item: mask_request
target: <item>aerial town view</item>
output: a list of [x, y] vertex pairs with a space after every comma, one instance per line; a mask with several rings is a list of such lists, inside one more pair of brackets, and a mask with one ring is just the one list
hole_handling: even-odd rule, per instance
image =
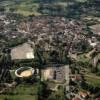
[[100, 100], [100, 0], [0, 0], [0, 100]]

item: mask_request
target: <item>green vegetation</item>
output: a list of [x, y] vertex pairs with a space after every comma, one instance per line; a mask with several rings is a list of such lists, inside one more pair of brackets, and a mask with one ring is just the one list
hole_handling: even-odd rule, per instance
[[15, 38], [11, 38], [9, 35], [9, 37], [2, 35], [0, 35], [1, 36], [0, 39], [0, 43], [1, 41], [0, 45], [2, 46], [2, 45], [6, 47], [14, 47], [24, 43], [27, 41], [27, 38], [23, 36], [18, 36]]
[[[94, 17], [100, 17], [99, 10], [98, 11], [99, 7], [98, 2], [93, 0], [92, 1], [90, 0], [3, 0], [5, 1], [1, 1], [0, 7], [1, 5], [1, 11], [3, 6], [3, 9], [4, 7], [7, 12], [12, 12], [20, 14], [23, 14], [24, 16], [35, 15], [47, 14], [52, 15], [58, 15], [70, 17], [78, 17], [82, 15], [86, 15], [84, 16], [90, 15]], [[94, 6], [94, 11], [93, 9], [91, 10], [92, 9], [88, 7], [91, 6], [91, 4], [93, 8]], [[84, 11], [84, 8], [88, 9], [86, 10], [88, 11]], [[72, 3], [70, 6], [70, 2]], [[94, 12], [96, 13], [93, 13]]]
[[47, 84], [50, 89], [55, 89], [55, 88], [58, 84], [52, 81], [47, 81]]
[[32, 15], [33, 14], [38, 15], [39, 13], [37, 11], [39, 4], [37, 3], [33, 3], [33, 0], [25, 1], [26, 0], [17, 1], [11, 0], [13, 1], [7, 0], [5, 1], [4, 1], [0, 4], [3, 6], [4, 6], [7, 12], [12, 12], [24, 15], [25, 16]]
[[61, 86], [59, 86], [57, 91], [56, 92], [52, 92], [50, 96], [49, 96], [47, 100], [66, 100], [66, 98], [64, 92], [64, 88]]
[[[39, 85], [39, 90], [38, 95], [39, 93], [38, 97], [39, 95], [38, 99], [41, 100], [66, 100], [66, 98], [64, 94], [64, 90], [63, 86], [59, 86], [57, 89], [57, 91], [51, 91], [48, 87], [49, 82], [41, 82], [40, 87]], [[50, 84], [52, 85], [51, 82]]]
[[[8, 15], [9, 19], [13, 19], [15, 16], [15, 19], [20, 19], [27, 16], [36, 15], [34, 16], [43, 15], [56, 15], [68, 17], [73, 18], [81, 18], [86, 21], [87, 25], [90, 25], [96, 23], [95, 21], [100, 18], [100, 5], [94, 0], [47, 0], [4, 0], [0, 1], [0, 11], [4, 11], [9, 12]], [[0, 100], [38, 100], [38, 98], [41, 100], [66, 100], [65, 93], [64, 95], [64, 90], [63, 86], [56, 88], [57, 84], [53, 82], [47, 81], [49, 82], [40, 82], [40, 79], [39, 81], [39, 83], [29, 84], [24, 83], [24, 82], [17, 86], [8, 90], [5, 94], [1, 94], [0, 96]], [[52, 50], [49, 52], [44, 52], [37, 46], [34, 51], [35, 53], [35, 59], [33, 60], [24, 60], [14, 61], [14, 65], [11, 69], [10, 72], [11, 76], [10, 79], [8, 76], [9, 75], [3, 76], [0, 80], [0, 81], [5, 82], [7, 77], [9, 78], [9, 82], [12, 76], [12, 80], [17, 80], [15, 76], [15, 69], [21, 66], [32, 66], [37, 67], [39, 68], [39, 72], [40, 78], [41, 79], [42, 74], [41, 72], [41, 68], [42, 70], [43, 66], [49, 63], [55, 63], [59, 64], [60, 63], [69, 64], [72, 60], [70, 62], [70, 58], [67, 58], [67, 54], [68, 52], [61, 47], [63, 47], [62, 38], [60, 42], [58, 38], [56, 45], [57, 44], [58, 44], [56, 50]], [[91, 61], [93, 57], [90, 59], [85, 56], [87, 54], [83, 53], [85, 54], [79, 54], [78, 56], [78, 60], [74, 62], [73, 60], [72, 72], [75, 74], [75, 72], [79, 73], [80, 71], [80, 69], [84, 69], [88, 70], [92, 69], [90, 68], [92, 64]], [[99, 77], [94, 74], [100, 74], [99, 72], [100, 70], [100, 65], [97, 65], [98, 69], [98, 73], [92, 74], [94, 73], [84, 73], [83, 75], [85, 79], [84, 81], [83, 79], [83, 87], [85, 82], [86, 82], [86, 87], [87, 89], [89, 85], [94, 88], [95, 87], [100, 87], [100, 77]], [[6, 37], [2, 35], [0, 38], [0, 42], [4, 45], [8, 47], [13, 47], [21, 44], [25, 42], [26, 42], [27, 38], [25, 38], [22, 36], [16, 37], [18, 38], [9, 39]], [[5, 66], [5, 71], [8, 72], [10, 68], [6, 68], [9, 67], [10, 66], [11, 62], [10, 57], [8, 58], [6, 58], [5, 54], [3, 57], [1, 54], [0, 59], [0, 63], [2, 70]], [[77, 49], [81, 52], [88, 52], [89, 50], [90, 49], [88, 44], [85, 44], [88, 42], [82, 41], [76, 46], [78, 47]], [[15, 26], [9, 25], [8, 29], [9, 28], [11, 27], [13, 29], [10, 31], [16, 31]], [[52, 88], [56, 90], [57, 89], [55, 92], [50, 90]], [[96, 56], [98, 57], [96, 58], [100, 58], [100, 54]], [[9, 65], [9, 66], [6, 67], [6, 65]], [[89, 22], [86, 20], [90, 20]], [[94, 20], [91, 19], [95, 18]], [[90, 35], [89, 33], [88, 37]], [[5, 72], [2, 73], [5, 74]], [[90, 19], [89, 17], [90, 15]], [[49, 90], [48, 88], [49, 86]]]
[[0, 78], [0, 82], [10, 82], [12, 79], [9, 71], [11, 64], [11, 58], [9, 50], [5, 50], [7, 49], [3, 50], [2, 54], [0, 56], [0, 75], [1, 73]]
[[29, 100], [38, 100], [38, 94], [37, 96], [38, 88], [39, 84], [37, 83], [32, 84], [34, 85], [28, 84], [30, 85], [26, 84], [23, 84], [19, 85], [12, 91], [7, 92], [7, 94], [4, 94], [0, 95], [0, 100], [27, 100], [29, 97]]
[[16, 78], [15, 74], [15, 70], [10, 70], [11, 77], [14, 79]]
[[9, 40], [8, 41], [6, 45], [9, 47], [12, 47], [17, 46], [26, 42], [27, 39], [25, 38], [21, 38], [17, 37], [17, 38]]
[[95, 75], [96, 74], [88, 73], [84, 75], [85, 77], [86, 82], [90, 85], [91, 85], [95, 87], [100, 87], [100, 77]]
[[[86, 68], [86, 73], [84, 73], [84, 77], [85, 77], [87, 83], [95, 87], [100, 87], [100, 77], [99, 76], [97, 76], [97, 73], [99, 75], [99, 67], [100, 65], [99, 64], [97, 64], [97, 67], [93, 67], [92, 62], [91, 62], [91, 59], [86, 57], [85, 55], [86, 55], [86, 53], [82, 54], [78, 56], [78, 62], [77, 62], [77, 65], [79, 63], [80, 66], [81, 66], [82, 69], [85, 69]], [[98, 54], [95, 57], [99, 58], [100, 55]], [[95, 72], [96, 68], [97, 68], [97, 71]], [[94, 71], [92, 72], [92, 71]], [[93, 72], [94, 72], [94, 73]]]
[[30, 100], [38, 100], [37, 97], [29, 95], [17, 95], [13, 96], [9, 95], [1, 95], [0, 98], [0, 100], [27, 100], [28, 97], [29, 99]]
[[82, 54], [81, 53], [78, 57], [78, 61], [85, 63], [85, 62], [89, 62], [90, 59], [86, 57], [86, 53]]

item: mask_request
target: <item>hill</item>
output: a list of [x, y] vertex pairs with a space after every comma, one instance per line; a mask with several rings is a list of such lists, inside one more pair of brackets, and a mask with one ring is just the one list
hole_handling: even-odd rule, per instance
[[33, 15], [39, 15], [43, 14], [50, 15], [60, 15], [70, 17], [76, 17], [74, 18], [78, 17], [83, 16], [81, 17], [85, 16], [89, 16], [100, 17], [99, 11], [100, 7], [99, 5], [100, 1], [98, 0], [0, 0], [0, 6], [1, 6], [0, 8], [4, 8], [4, 10], [8, 12], [12, 12], [24, 15], [24, 16]]

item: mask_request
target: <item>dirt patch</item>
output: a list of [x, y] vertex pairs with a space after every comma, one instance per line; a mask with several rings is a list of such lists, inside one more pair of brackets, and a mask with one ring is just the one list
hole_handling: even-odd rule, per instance
[[32, 71], [30, 70], [26, 70], [22, 72], [21, 72], [20, 76], [23, 77], [27, 77], [32, 75]]

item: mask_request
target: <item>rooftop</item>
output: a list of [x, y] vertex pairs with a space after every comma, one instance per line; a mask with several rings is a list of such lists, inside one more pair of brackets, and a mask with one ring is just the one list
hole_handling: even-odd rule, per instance
[[17, 59], [33, 59], [34, 58], [33, 49], [30, 45], [31, 44], [25, 43], [24, 44], [17, 46], [13, 48], [12, 47], [11, 54], [12, 60]]
[[94, 34], [100, 35], [100, 24], [98, 24], [90, 26], [91, 29]]

